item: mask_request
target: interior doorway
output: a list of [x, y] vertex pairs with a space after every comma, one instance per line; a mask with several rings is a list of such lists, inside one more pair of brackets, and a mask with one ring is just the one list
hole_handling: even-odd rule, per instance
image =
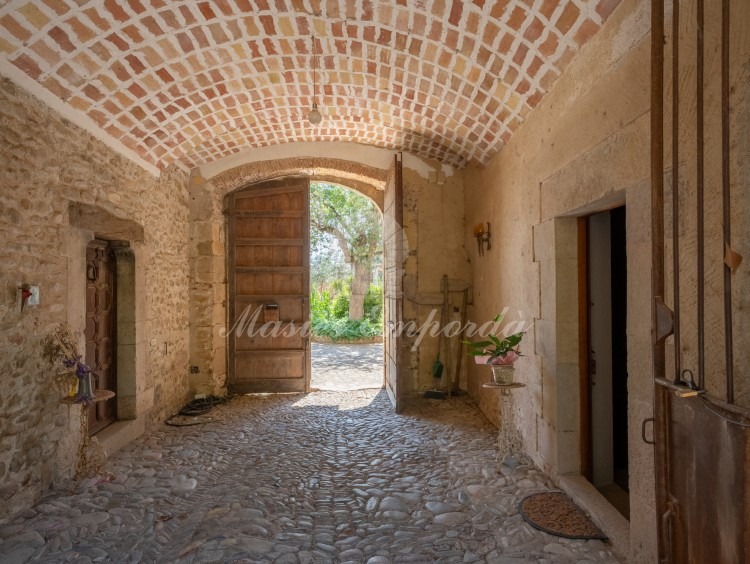
[[580, 301], [587, 306], [581, 308], [581, 324], [587, 359], [582, 365], [582, 453], [582, 473], [610, 502], [621, 513], [629, 519], [627, 347], [627, 278], [626, 209], [622, 206], [580, 219], [581, 248], [585, 246], [584, 260], [581, 260], [581, 291], [586, 298]]

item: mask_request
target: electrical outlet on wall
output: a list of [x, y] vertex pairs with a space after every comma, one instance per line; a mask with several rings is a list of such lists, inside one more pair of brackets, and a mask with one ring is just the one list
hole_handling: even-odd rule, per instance
[[28, 299], [26, 305], [31, 306], [36, 306], [40, 305], [40, 286], [29, 286], [29, 290], [31, 294]]

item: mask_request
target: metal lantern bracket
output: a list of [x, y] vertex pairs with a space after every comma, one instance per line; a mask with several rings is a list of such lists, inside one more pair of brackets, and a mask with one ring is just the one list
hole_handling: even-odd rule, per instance
[[484, 256], [484, 250], [491, 250], [491, 225], [488, 221], [487, 223], [478, 223], [473, 226], [473, 236], [477, 239], [478, 251], [479, 256]]

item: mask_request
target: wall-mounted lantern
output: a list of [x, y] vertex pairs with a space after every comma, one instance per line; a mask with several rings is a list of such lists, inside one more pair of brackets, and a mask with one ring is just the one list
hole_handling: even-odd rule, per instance
[[485, 223], [478, 223], [473, 226], [473, 235], [477, 241], [479, 255], [483, 256], [485, 250], [491, 250], [491, 241], [490, 243], [491, 234], [490, 229], [491, 227], [489, 222]]

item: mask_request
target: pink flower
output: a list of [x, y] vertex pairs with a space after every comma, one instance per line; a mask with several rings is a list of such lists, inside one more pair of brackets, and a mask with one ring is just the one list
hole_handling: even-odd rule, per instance
[[491, 364], [496, 365], [511, 365], [519, 358], [519, 354], [515, 351], [511, 350], [503, 355], [496, 357], [492, 359]]

